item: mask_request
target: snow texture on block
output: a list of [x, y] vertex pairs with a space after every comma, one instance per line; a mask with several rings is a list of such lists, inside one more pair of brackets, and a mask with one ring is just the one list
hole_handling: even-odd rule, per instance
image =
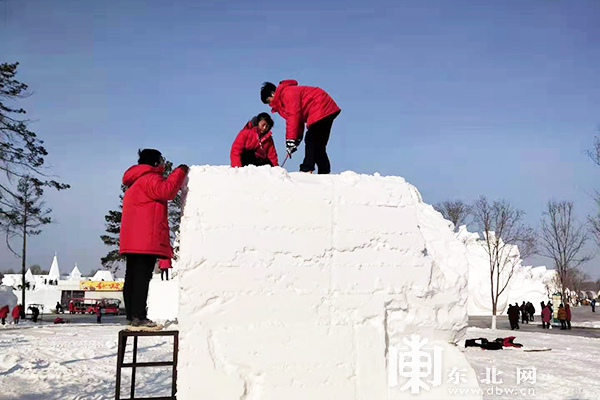
[[324, 176], [287, 172], [281, 168], [257, 167], [240, 168], [195, 166], [190, 170], [180, 234], [179, 273], [179, 329], [181, 333], [178, 396], [182, 399], [396, 399], [411, 398], [411, 394], [389, 386], [387, 365], [390, 346], [402, 347], [404, 338], [416, 334], [442, 345], [453, 358], [472, 373], [462, 354], [452, 345], [462, 338], [467, 324], [467, 284], [468, 266], [463, 245], [440, 214], [423, 202], [417, 189], [402, 178], [359, 175], [351, 172]]

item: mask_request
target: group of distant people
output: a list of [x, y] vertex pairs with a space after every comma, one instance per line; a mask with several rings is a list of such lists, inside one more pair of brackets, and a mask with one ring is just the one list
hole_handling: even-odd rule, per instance
[[[20, 319], [24, 314], [23, 308], [21, 304], [16, 304], [11, 311], [8, 305], [4, 305], [4, 306], [0, 308], [0, 318], [2, 325], [6, 325], [6, 319], [10, 313], [13, 319], [13, 323], [18, 325]], [[38, 312], [39, 315], [39, 309]]]
[[509, 320], [511, 326], [511, 330], [519, 329], [519, 315], [521, 318], [521, 323], [527, 323], [530, 321], [534, 321], [535, 308], [531, 302], [527, 302], [523, 301], [522, 305], [520, 307], [517, 302], [513, 305], [509, 304], [507, 312]]
[[[523, 303], [519, 306], [517, 302], [513, 305], [509, 305], [507, 312], [511, 328], [511, 330], [519, 329], [519, 316], [521, 319], [521, 323], [524, 324], [534, 320], [535, 308], [532, 303], [523, 301]], [[568, 304], [564, 305], [561, 303], [557, 312], [557, 317], [561, 324], [561, 330], [567, 330], [571, 329], [571, 310]], [[541, 304], [541, 310], [542, 329], [550, 329], [553, 312], [553, 307], [549, 300], [546, 305], [542, 300]]]

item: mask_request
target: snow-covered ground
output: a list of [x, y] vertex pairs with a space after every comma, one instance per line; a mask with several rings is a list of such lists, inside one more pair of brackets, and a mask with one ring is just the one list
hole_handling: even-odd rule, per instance
[[[600, 339], [575, 336], [565, 336], [540, 333], [473, 328], [469, 328], [467, 338], [478, 338], [482, 337], [492, 340], [509, 336], [516, 336], [514, 342], [524, 344], [523, 349], [507, 348], [495, 351], [477, 349], [472, 347], [464, 349], [467, 358], [481, 379], [485, 379], [488, 367], [491, 373], [493, 368], [502, 373], [497, 375], [497, 379], [502, 380], [502, 384], [480, 383], [485, 399], [513, 399], [517, 397], [530, 399], [551, 400], [580, 400], [597, 399], [600, 394], [600, 383], [597, 372], [600, 368]], [[536, 368], [535, 383], [530, 382], [517, 384], [517, 368], [527, 369]], [[526, 352], [527, 349], [545, 349], [550, 349], [550, 351]], [[500, 389], [504, 394], [497, 394]]]
[[[114, 399], [117, 343], [117, 334], [123, 325], [72, 324], [68, 325], [48, 325], [33, 327], [31, 323], [0, 330], [0, 399], [21, 400], [93, 400]], [[486, 377], [486, 369], [495, 367], [502, 384], [480, 383], [485, 399], [512, 399], [516, 397], [540, 400], [586, 400], [597, 399], [600, 389], [597, 372], [600, 368], [600, 339], [526, 332], [469, 328], [466, 338], [484, 337], [490, 340], [515, 334], [515, 342], [524, 344], [525, 348], [489, 351], [472, 348], [462, 349], [481, 380]], [[170, 368], [138, 369], [136, 395], [155, 396], [168, 395], [170, 386]], [[172, 347], [170, 339], [152, 338], [140, 338], [139, 361], [169, 361]], [[536, 367], [536, 383], [528, 382], [516, 385], [516, 368], [526, 369]], [[551, 348], [550, 352], [525, 352], [523, 349]], [[128, 389], [130, 373], [125, 372], [123, 390]], [[449, 398], [461, 399], [461, 394], [453, 394]], [[126, 361], [132, 356], [128, 351]]]
[[[116, 356], [118, 341], [118, 331], [125, 328], [121, 325], [72, 324], [68, 325], [48, 325], [31, 328], [31, 323], [12, 329], [0, 330], [0, 399], [21, 400], [87, 400], [114, 399], [115, 389]], [[171, 368], [164, 368], [140, 368], [136, 374], [136, 397], [170, 396]], [[139, 339], [138, 361], [169, 361], [171, 357], [172, 339], [143, 337]], [[124, 397], [129, 397], [128, 392], [131, 374], [129, 369], [125, 369], [122, 384]], [[129, 344], [125, 362], [131, 359], [131, 344]]]

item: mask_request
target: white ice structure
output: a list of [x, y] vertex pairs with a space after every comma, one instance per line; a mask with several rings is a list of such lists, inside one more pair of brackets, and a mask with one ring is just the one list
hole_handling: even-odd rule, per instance
[[[287, 172], [281, 168], [257, 167], [241, 168], [194, 166], [190, 171], [180, 235], [179, 298], [180, 357], [178, 378], [178, 399], [287, 399], [345, 399], [414, 399], [410, 390], [400, 390], [408, 378], [400, 376], [396, 387], [389, 363], [397, 354], [395, 348], [407, 348], [404, 340], [414, 333], [443, 349], [442, 371], [465, 368], [468, 387], [477, 387], [477, 379], [462, 353], [452, 343], [461, 339], [467, 324], [467, 281], [468, 267], [464, 248], [440, 214], [423, 202], [417, 189], [402, 178], [358, 175], [352, 172], [324, 176]], [[420, 392], [419, 399], [443, 399], [449, 397], [447, 378], [445, 374], [440, 385]]]
[[112, 273], [108, 270], [100, 270], [95, 273], [95, 275], [89, 280], [96, 281], [112, 281], [113, 277]]
[[59, 280], [60, 278], [60, 271], [57, 256], [57, 254], [55, 253], [51, 266], [50, 270], [47, 276], [48, 281], [49, 280]]
[[71, 280], [77, 280], [75, 281], [81, 280], [82, 276], [82, 275], [76, 263], [73, 269], [69, 275], [68, 279]]
[[[550, 282], [554, 274], [554, 270], [548, 270], [543, 266], [537, 267], [523, 266], [517, 246], [511, 246], [509, 254], [517, 259], [513, 275], [504, 291], [499, 298], [497, 306], [497, 316], [506, 312], [508, 304], [520, 303], [530, 301], [536, 309], [536, 314], [540, 313], [540, 302], [550, 300], [552, 291]], [[469, 286], [468, 314], [475, 316], [484, 315], [488, 316], [492, 315], [492, 309], [489, 258], [478, 233], [469, 232], [465, 226], [460, 226], [456, 236], [466, 245], [469, 269], [468, 288]], [[507, 274], [503, 274], [500, 281], [502, 286], [506, 281]]]

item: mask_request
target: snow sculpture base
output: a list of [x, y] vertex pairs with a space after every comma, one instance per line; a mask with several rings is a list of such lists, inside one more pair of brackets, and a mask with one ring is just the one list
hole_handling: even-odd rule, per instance
[[[430, 206], [423, 203], [417, 190], [402, 178], [359, 175], [349, 172], [338, 175], [321, 176], [287, 172], [280, 168], [258, 168], [195, 167], [190, 171], [180, 235], [180, 286], [179, 307], [180, 351], [178, 399], [313, 399], [394, 399], [415, 398], [408, 390], [400, 390], [407, 379], [400, 377], [397, 387], [390, 387], [388, 358], [391, 347], [405, 347], [403, 339], [415, 334], [444, 346], [446, 355], [457, 365], [444, 364], [443, 385], [447, 385], [447, 372], [454, 367], [467, 368], [470, 387], [477, 387], [473, 372], [457, 347], [447, 344], [461, 340], [467, 321], [466, 307], [468, 266], [464, 247], [455, 237], [447, 222]], [[436, 398], [447, 391], [444, 386], [435, 387]]]

